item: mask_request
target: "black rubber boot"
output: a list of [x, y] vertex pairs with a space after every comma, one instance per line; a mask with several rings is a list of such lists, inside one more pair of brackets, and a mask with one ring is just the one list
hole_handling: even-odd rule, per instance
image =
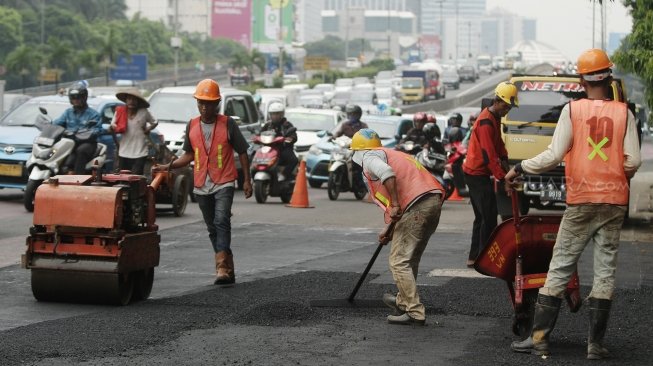
[[557, 297], [538, 294], [538, 298], [535, 306], [534, 313], [533, 328], [530, 337], [522, 341], [516, 341], [511, 344], [511, 349], [516, 352], [531, 353], [537, 355], [549, 355], [549, 346], [548, 342], [550, 333], [553, 331], [558, 315], [562, 299]]
[[603, 299], [589, 298], [589, 305], [590, 323], [588, 343], [587, 359], [594, 360], [606, 358], [610, 357], [610, 353], [602, 344], [605, 334], [611, 306], [611, 300]]

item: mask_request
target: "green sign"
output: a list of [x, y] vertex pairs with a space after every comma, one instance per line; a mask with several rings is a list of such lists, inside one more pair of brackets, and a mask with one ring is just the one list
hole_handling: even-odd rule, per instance
[[261, 45], [265, 44], [276, 45], [278, 46], [281, 42], [285, 44], [289, 44], [293, 41], [294, 25], [293, 0], [253, 0], [252, 7], [253, 18], [252, 31], [252, 43]]

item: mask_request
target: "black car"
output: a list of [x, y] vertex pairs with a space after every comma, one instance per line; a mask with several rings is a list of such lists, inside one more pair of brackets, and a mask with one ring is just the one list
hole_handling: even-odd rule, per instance
[[457, 71], [452, 69], [442, 71], [441, 80], [447, 88], [448, 87], [458, 90], [460, 87], [460, 76]]
[[471, 65], [463, 65], [458, 69], [458, 73], [461, 81], [465, 81], [465, 80], [469, 81], [474, 82], [479, 79], [479, 77], [478, 72], [477, 72], [475, 67]]

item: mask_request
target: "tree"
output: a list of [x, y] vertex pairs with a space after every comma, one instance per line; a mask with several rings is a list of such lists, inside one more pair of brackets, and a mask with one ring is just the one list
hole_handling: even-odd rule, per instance
[[338, 37], [330, 35], [319, 41], [306, 43], [304, 46], [308, 56], [323, 56], [328, 57], [335, 60], [345, 60], [345, 42]]
[[111, 66], [114, 66], [114, 62], [120, 54], [130, 55], [129, 51], [122, 43], [114, 28], [110, 26], [106, 35], [106, 36], [101, 39], [98, 50], [101, 61], [101, 66], [103, 66], [105, 70], [105, 80], [107, 87], [109, 84], [109, 70]]
[[23, 38], [21, 26], [22, 20], [20, 13], [18, 11], [8, 8], [0, 6], [0, 64], [4, 61], [4, 57], [23, 42]]
[[653, 34], [653, 0], [624, 0], [624, 5], [629, 9], [633, 19], [633, 26], [632, 31], [622, 42], [619, 49], [615, 53], [612, 58], [618, 67], [623, 70], [634, 74], [638, 76], [642, 79], [645, 86], [645, 96], [646, 102], [649, 107], [653, 107], [653, 37], [650, 36]]
[[70, 69], [69, 66], [73, 64], [70, 56], [73, 54], [72, 44], [67, 40], [60, 40], [57, 38], [51, 37], [48, 41], [48, 58], [50, 66], [56, 70], [55, 86], [58, 90], [58, 84], [60, 80], [61, 73]]
[[249, 55], [251, 64], [255, 65], [260, 71], [261, 73], [265, 73], [266, 63], [267, 61], [265, 55], [259, 51], [259, 50], [255, 48], [251, 50]]
[[23, 90], [25, 94], [26, 79], [28, 75], [34, 75], [38, 69], [39, 61], [38, 55], [36, 53], [31, 47], [25, 45], [21, 45], [9, 54], [6, 59], [6, 65], [9, 70], [14, 73], [20, 75], [21, 79], [21, 86]]

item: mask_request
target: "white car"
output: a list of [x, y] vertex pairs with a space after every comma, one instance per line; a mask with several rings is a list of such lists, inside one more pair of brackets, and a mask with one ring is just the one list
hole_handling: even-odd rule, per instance
[[312, 145], [318, 142], [319, 138], [316, 134], [320, 131], [332, 131], [339, 122], [346, 120], [346, 113], [331, 109], [288, 108], [285, 112], [285, 118], [294, 125], [297, 130], [297, 135], [298, 139], [294, 146], [296, 154], [300, 157], [304, 156]]
[[347, 92], [351, 90], [354, 84], [354, 83], [353, 79], [349, 78], [340, 78], [335, 81], [335, 92]]
[[362, 67], [362, 65], [358, 58], [354, 57], [348, 57], [346, 60], [346, 68], [351, 69], [357, 69]]

